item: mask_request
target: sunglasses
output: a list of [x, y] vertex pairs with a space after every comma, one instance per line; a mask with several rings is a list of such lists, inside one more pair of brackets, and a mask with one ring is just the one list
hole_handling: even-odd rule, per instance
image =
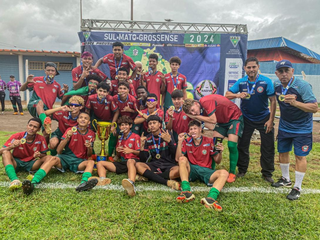
[[147, 102], [154, 102], [158, 100], [155, 99], [147, 99]]
[[95, 82], [90, 81], [89, 84], [95, 85], [99, 85], [97, 84], [99, 83]]
[[83, 105], [79, 104], [75, 104], [71, 103], [68, 105], [71, 107], [81, 107]]

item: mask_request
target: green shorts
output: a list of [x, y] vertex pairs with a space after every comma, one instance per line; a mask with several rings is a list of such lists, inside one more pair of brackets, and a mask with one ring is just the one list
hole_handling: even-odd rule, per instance
[[244, 127], [243, 116], [240, 116], [239, 119], [235, 120], [232, 120], [227, 123], [221, 124], [220, 123], [216, 124], [216, 125], [213, 131], [216, 131], [225, 137], [228, 137], [229, 134], [233, 134], [238, 136], [241, 137], [243, 132]]
[[83, 161], [86, 161], [86, 159], [82, 159], [78, 158], [73, 154], [58, 154], [60, 155], [56, 155], [60, 160], [62, 166], [62, 170], [65, 171], [69, 169], [71, 171], [76, 173], [79, 172], [78, 167]]
[[17, 165], [15, 170], [17, 171], [15, 172], [24, 171], [29, 171], [27, 172], [31, 171], [32, 168], [36, 160], [33, 160], [26, 162], [19, 160], [21, 159], [15, 158], [14, 159]]
[[207, 184], [208, 184], [211, 176], [211, 175], [216, 171], [205, 167], [197, 166], [199, 165], [194, 165], [190, 163], [190, 171], [189, 180], [190, 182], [194, 181], [199, 180]]
[[63, 135], [63, 134], [58, 127], [52, 134], [51, 132], [51, 138], [54, 138], [55, 137], [59, 139], [60, 141], [61, 139]]
[[[30, 114], [34, 117], [39, 117], [36, 110], [36, 106], [41, 99], [35, 99], [37, 100], [33, 100], [28, 103], [27, 107]], [[44, 103], [44, 111], [48, 110], [48, 108]]]

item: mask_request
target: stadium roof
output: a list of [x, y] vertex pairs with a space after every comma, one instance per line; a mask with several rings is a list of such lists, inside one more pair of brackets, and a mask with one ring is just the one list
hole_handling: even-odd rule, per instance
[[37, 50], [30, 50], [12, 49], [0, 49], [0, 55], [29, 55], [48, 56], [61, 56], [70, 57], [68, 56], [75, 57], [80, 57], [80, 52], [66, 51], [55, 51]]
[[299, 57], [307, 60], [314, 63], [320, 63], [320, 55], [309, 49], [285, 38], [281, 37], [277, 37], [275, 38], [271, 38], [255, 40], [248, 41], [248, 50], [270, 49], [274, 49], [276, 48], [288, 53]]

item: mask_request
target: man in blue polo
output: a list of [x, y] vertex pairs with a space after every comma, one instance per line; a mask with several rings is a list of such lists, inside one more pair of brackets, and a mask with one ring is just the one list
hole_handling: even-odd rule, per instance
[[[241, 109], [244, 119], [244, 128], [242, 136], [239, 141], [238, 147], [239, 155], [237, 166], [239, 172], [237, 177], [243, 177], [247, 171], [249, 163], [249, 149], [251, 137], [256, 128], [260, 133], [261, 141], [261, 154], [260, 161], [262, 177], [267, 181], [273, 183], [272, 174], [274, 170], [274, 132], [273, 125], [276, 107], [276, 98], [274, 92], [274, 88], [272, 80], [258, 73], [259, 67], [259, 63], [258, 59], [254, 57], [250, 57], [245, 62], [244, 70], [246, 71], [247, 76], [240, 79], [226, 92], [226, 96], [228, 99], [241, 98]], [[268, 106], [268, 99], [270, 102], [270, 112]]]
[[313, 118], [312, 114], [317, 112], [318, 108], [317, 101], [312, 91], [311, 85], [307, 82], [294, 76], [294, 70], [290, 61], [286, 60], [281, 60], [276, 66], [276, 74], [279, 79], [280, 80], [275, 82], [275, 92], [280, 108], [281, 115], [280, 119], [278, 135], [278, 148], [280, 165], [282, 176], [277, 183], [272, 184], [273, 187], [289, 187], [292, 185], [289, 174], [290, 155], [289, 154], [292, 149], [292, 144], [294, 147], [294, 151], [296, 163], [295, 166], [295, 183], [293, 188], [287, 196], [287, 199], [292, 200], [297, 200], [300, 196], [301, 186], [306, 170], [307, 164], [306, 157], [312, 149], [312, 138]]

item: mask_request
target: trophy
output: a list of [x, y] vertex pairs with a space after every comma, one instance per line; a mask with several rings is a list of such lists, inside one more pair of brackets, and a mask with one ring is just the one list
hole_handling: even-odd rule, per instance
[[110, 133], [112, 124], [116, 129], [117, 125], [114, 121], [114, 123], [99, 121], [98, 122], [95, 118], [92, 122], [94, 124], [92, 124], [96, 131], [99, 139], [101, 140], [101, 149], [100, 153], [97, 157], [96, 160], [97, 162], [102, 161], [106, 161], [107, 157], [105, 153], [105, 141], [108, 140]]

